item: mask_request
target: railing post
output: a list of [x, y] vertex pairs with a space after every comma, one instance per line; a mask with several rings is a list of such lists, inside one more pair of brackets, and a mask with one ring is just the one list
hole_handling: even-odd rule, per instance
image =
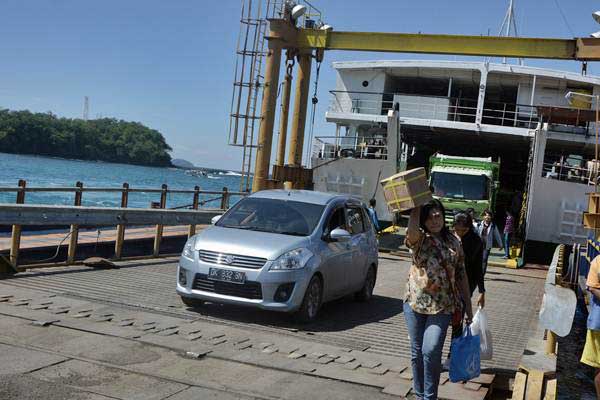
[[556, 335], [553, 331], [547, 330], [545, 351], [547, 355], [555, 355], [556, 353]]
[[[200, 190], [199, 186], [195, 186], [194, 189], [192, 208], [192, 209], [197, 210], [199, 206], [199, 190]], [[192, 237], [196, 232], [196, 225], [192, 223], [189, 227], [188, 238]]]
[[[18, 263], [18, 258], [20, 246], [21, 236], [21, 225], [13, 225], [12, 228], [11, 240], [10, 255], [10, 262], [13, 267], [17, 267]], [[24, 204], [25, 200], [25, 194], [26, 180], [19, 180], [18, 185], [20, 188], [17, 193], [16, 200], [16, 204]]]
[[223, 193], [221, 201], [221, 209], [226, 210], [229, 208], [229, 196], [227, 187], [223, 187]]
[[[156, 231], [154, 243], [153, 256], [158, 257], [160, 249], [160, 243], [162, 238], [163, 232], [163, 225], [157, 223], [156, 227]], [[160, 201], [160, 209], [164, 209], [166, 207], [167, 193], [167, 185], [163, 183]]]
[[[67, 264], [71, 264], [74, 262], [78, 239], [78, 231], [79, 233], [78, 225], [70, 225], [70, 233], [68, 249], [67, 258]], [[83, 183], [78, 181], [76, 184], [77, 189], [75, 193], [74, 206], [81, 206], [82, 202], [82, 191]]]
[[[115, 258], [120, 259], [122, 255], [122, 251], [123, 247], [125, 232], [125, 226], [126, 225], [122, 224], [117, 225], [117, 229], [115, 245]], [[128, 204], [128, 200], [129, 184], [127, 183], [123, 183], [123, 187], [121, 199], [121, 208], [126, 208]]]

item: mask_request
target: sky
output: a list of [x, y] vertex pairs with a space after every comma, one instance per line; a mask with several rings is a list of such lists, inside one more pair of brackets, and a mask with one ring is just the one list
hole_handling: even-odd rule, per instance
[[[107, 117], [140, 122], [161, 132], [173, 149], [172, 157], [188, 159], [197, 166], [241, 170], [241, 149], [227, 145], [229, 117], [235, 61], [235, 54], [242, 0], [112, 0], [92, 1], [70, 0], [1, 0], [0, 5], [0, 108], [53, 113], [61, 117], [80, 118], [83, 112], [84, 96], [89, 96], [89, 118]], [[323, 12], [323, 19], [337, 30], [484, 35], [497, 34], [508, 6], [508, 0], [310, 0]], [[557, 38], [585, 37], [600, 28], [590, 15], [600, 4], [589, 0], [514, 0], [517, 26], [521, 36]], [[326, 53], [321, 70], [318, 89], [319, 102], [315, 116], [314, 136], [325, 136], [334, 134], [334, 125], [325, 121], [325, 114], [335, 82], [335, 73], [330, 64], [335, 61], [352, 60], [412, 59], [483, 60], [482, 57], [467, 57], [332, 51]], [[581, 64], [573, 61], [525, 60], [525, 65], [580, 72]], [[600, 74], [600, 65], [588, 65], [588, 75]]]

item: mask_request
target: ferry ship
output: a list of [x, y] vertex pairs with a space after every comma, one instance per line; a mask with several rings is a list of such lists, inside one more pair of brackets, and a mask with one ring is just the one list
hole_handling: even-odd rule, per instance
[[582, 212], [587, 209], [587, 193], [594, 191], [597, 182], [595, 145], [597, 138], [593, 97], [600, 94], [600, 78], [569, 72], [518, 65], [483, 62], [419, 61], [361, 61], [332, 63], [337, 75], [336, 88], [332, 90], [326, 120], [335, 125], [334, 134], [313, 138], [311, 164], [313, 171], [314, 189], [319, 191], [352, 193], [367, 201], [374, 197], [377, 201], [377, 211], [381, 220], [392, 221], [393, 217], [387, 209], [380, 180], [403, 170], [419, 167], [428, 167], [430, 157], [437, 153], [462, 157], [487, 157], [501, 164], [497, 183], [496, 219], [502, 226], [504, 210], [511, 210], [519, 221], [524, 242], [530, 245], [583, 243], [587, 237], [582, 222]]

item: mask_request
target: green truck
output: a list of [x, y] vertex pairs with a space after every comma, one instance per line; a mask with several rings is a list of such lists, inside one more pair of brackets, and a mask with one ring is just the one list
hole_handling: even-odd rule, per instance
[[471, 208], [475, 209], [475, 217], [479, 218], [485, 209], [494, 209], [499, 185], [499, 179], [500, 163], [492, 161], [491, 157], [485, 158], [450, 156], [437, 153], [430, 157], [429, 183], [434, 197], [440, 200], [445, 208], [448, 221], [457, 212]]

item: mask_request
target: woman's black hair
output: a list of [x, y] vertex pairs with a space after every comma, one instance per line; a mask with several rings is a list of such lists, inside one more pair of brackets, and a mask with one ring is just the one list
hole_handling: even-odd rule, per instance
[[494, 216], [494, 215], [492, 211], [488, 209], [487, 209], [483, 211], [482, 215], [488, 214], [492, 219]]
[[461, 212], [461, 213], [456, 214], [454, 217], [454, 221], [453, 226], [459, 225], [467, 227], [470, 229], [474, 228], [473, 227], [473, 220], [470, 214]]
[[431, 210], [437, 210], [441, 212], [443, 220], [443, 226], [440, 235], [444, 241], [448, 240], [451, 235], [449, 229], [446, 224], [445, 219], [445, 209], [442, 203], [437, 199], [433, 199], [421, 207], [419, 219], [419, 224], [421, 229], [425, 232], [429, 233], [429, 232], [425, 225], [425, 222], [429, 216]]

